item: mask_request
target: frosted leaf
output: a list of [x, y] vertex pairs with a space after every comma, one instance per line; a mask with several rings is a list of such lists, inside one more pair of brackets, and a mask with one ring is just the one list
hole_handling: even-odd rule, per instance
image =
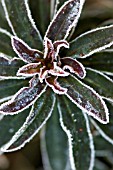
[[35, 78], [30, 81], [30, 87], [25, 87], [21, 89], [15, 94], [11, 100], [5, 103], [0, 106], [0, 113], [7, 114], [15, 114], [22, 111], [23, 110], [24, 110], [34, 103], [40, 96], [45, 90], [45, 85], [40, 83], [36, 78]]

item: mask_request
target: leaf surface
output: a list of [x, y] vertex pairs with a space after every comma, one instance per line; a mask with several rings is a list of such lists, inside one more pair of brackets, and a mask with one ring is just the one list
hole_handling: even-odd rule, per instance
[[18, 36], [18, 37], [22, 39], [28, 44], [32, 47], [35, 48], [42, 49], [42, 40], [39, 32], [36, 27], [31, 15], [31, 13], [29, 9], [28, 2], [27, 0], [13, 0], [13, 2], [12, 4], [12, 0], [2, 0], [2, 4], [4, 8], [5, 13], [8, 23], [12, 30], [13, 34]]
[[60, 119], [61, 125], [65, 132], [67, 133], [69, 142], [70, 154], [70, 158], [72, 169], [75, 169], [75, 165], [77, 170], [87, 170], [89, 169], [92, 170], [94, 165], [94, 150], [93, 141], [91, 133], [88, 119], [85, 113], [85, 115], [84, 115], [81, 110], [74, 105], [67, 97], [63, 96], [59, 96], [58, 99], [59, 99], [59, 103], [58, 107], [60, 115]]
[[48, 26], [50, 22], [50, 17], [51, 13], [50, 15], [51, 11], [50, 9], [51, 7], [51, 3], [54, 3], [54, 0], [37, 0], [33, 1], [30, 1], [31, 6], [30, 6], [32, 11], [33, 17], [34, 18], [39, 29], [42, 36], [43, 35], [44, 37], [45, 31], [46, 31]]
[[0, 56], [0, 77], [3, 76], [7, 77], [8, 76], [16, 76], [16, 74], [18, 70], [22, 65], [23, 67], [24, 62], [21, 60], [17, 58], [13, 58], [12, 60], [7, 58], [8, 57], [5, 57], [1, 55]]
[[51, 40], [53, 41], [58, 40], [66, 39], [69, 33], [72, 28], [72, 27], [76, 25], [81, 12], [81, 11], [83, 4], [83, 0], [69, 0], [64, 3], [64, 4], [59, 10], [53, 19], [51, 23], [48, 28], [47, 32], [46, 33], [46, 37], [47, 37]]
[[9, 96], [11, 96], [15, 94], [18, 90], [24, 86], [27, 86], [28, 84], [28, 80], [26, 79], [27, 80], [21, 79], [0, 79], [0, 101], [3, 100]]
[[45, 90], [45, 84], [41, 84], [37, 78], [32, 78], [34, 79], [31, 79], [29, 87], [24, 87], [19, 90], [13, 97], [11, 100], [5, 103], [0, 106], [0, 113], [7, 114], [12, 114], [12, 115], [22, 111], [24, 110], [34, 103], [40, 96]]
[[17, 150], [21, 148], [22, 147], [34, 137], [39, 131], [49, 118], [50, 117], [53, 110], [53, 109], [55, 102], [55, 97], [51, 89], [48, 89], [35, 103], [31, 111], [24, 124], [13, 137], [7, 145], [5, 145], [2, 149], [6, 151], [6, 152], [11, 151]]
[[66, 94], [68, 98], [78, 106], [78, 107], [86, 112], [102, 123], [105, 124], [109, 122], [109, 115], [107, 107], [101, 96], [98, 95], [93, 89], [88, 86], [84, 84], [80, 81], [74, 77], [73, 76], [69, 76], [65, 78], [67, 79], [62, 78], [60, 79], [59, 77], [60, 85], [62, 86], [66, 88], [67, 88], [67, 94]]
[[86, 76], [83, 81], [88, 85], [92, 87], [101, 95], [112, 100], [113, 100], [113, 80], [111, 79], [107, 76], [106, 76], [102, 73], [92, 69], [88, 68], [86, 70], [87, 73]]
[[5, 30], [1, 28], [0, 29], [0, 40], [1, 38], [0, 43], [0, 52], [13, 57], [15, 56], [15, 54], [12, 48], [11, 43], [11, 34]]
[[43, 132], [41, 140], [42, 151], [43, 161], [45, 165], [44, 169], [47, 170], [61, 170], [59, 169], [65, 170], [68, 162], [69, 160], [69, 156], [68, 158], [69, 153], [68, 140], [67, 136], [63, 130], [60, 125], [59, 118], [58, 110], [57, 107], [57, 103], [56, 105], [53, 112], [51, 117], [46, 124], [45, 130]]
[[106, 103], [110, 112], [110, 120], [109, 124], [105, 125], [105, 126], [96, 121], [92, 120], [91, 121], [94, 125], [97, 130], [104, 139], [105, 140], [113, 145], [113, 132], [112, 134], [113, 128], [113, 102], [106, 101]]
[[67, 51], [66, 56], [70, 56], [74, 58], [78, 57], [79, 58], [84, 58], [102, 50], [109, 47], [113, 44], [113, 25], [109, 25], [111, 26], [102, 27], [89, 31], [83, 34], [82, 34], [70, 43], [70, 47]]
[[29, 113], [30, 109], [26, 109], [26, 110], [17, 115], [11, 116], [10, 115], [6, 116], [3, 117], [1, 121], [0, 119], [0, 147], [1, 147], [11, 139], [12, 137], [24, 123]]
[[109, 74], [113, 74], [113, 52], [108, 51], [102, 52], [94, 54], [90, 57], [83, 59], [78, 60], [82, 62], [84, 66], [88, 67], [104, 72]]

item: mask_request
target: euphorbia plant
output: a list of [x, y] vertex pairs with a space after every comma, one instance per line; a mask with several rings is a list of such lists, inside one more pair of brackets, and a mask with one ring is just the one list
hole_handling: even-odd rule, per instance
[[[105, 58], [110, 52], [107, 51], [99, 52], [109, 47], [113, 44], [113, 25], [97, 28], [85, 33], [70, 42], [70, 33], [77, 24], [85, 0], [63, 0], [64, 4], [58, 9], [60, 5], [57, 0], [53, 2], [51, 1], [46, 2], [47, 8], [52, 4], [53, 13], [51, 12], [53, 18], [44, 35], [43, 40], [32, 19], [27, 0], [14, 0], [13, 2], [10, 0], [1, 0], [8, 23], [12, 31], [13, 35], [3, 29], [0, 29], [0, 35], [8, 45], [8, 49], [4, 44], [0, 46], [1, 47], [0, 62], [1, 66], [0, 75], [0, 96], [1, 100], [0, 113], [2, 115], [7, 115], [1, 118], [0, 130], [2, 131], [0, 139], [0, 144], [2, 152], [8, 152], [17, 150], [21, 148], [35, 136], [44, 125], [45, 125], [42, 136], [42, 155], [44, 163], [46, 164], [45, 169], [61, 170], [68, 169], [76, 169], [80, 170], [85, 169], [93, 169], [94, 164], [95, 150], [94, 152], [93, 137], [90, 128], [89, 119], [89, 115], [93, 116], [93, 118], [97, 120], [97, 123], [90, 118], [92, 123], [99, 131], [100, 129], [97, 125], [98, 121], [103, 124], [110, 124], [102, 126], [102, 129], [106, 130], [111, 124], [109, 122], [109, 113], [106, 101], [112, 102], [113, 96], [113, 81], [107, 76], [104, 73], [112, 74], [113, 68], [109, 68], [109, 64], [111, 64], [112, 59], [109, 55], [109, 63], [105, 62], [105, 67], [102, 67], [101, 61], [106, 59]], [[95, 62], [100, 63], [100, 66], [96, 65], [93, 69], [87, 67], [92, 67]], [[110, 139], [101, 129], [101, 133], [106, 139], [106, 135]], [[37, 6], [43, 3], [43, 1], [37, 1]], [[111, 89], [106, 89], [106, 85]], [[111, 103], [110, 108], [113, 107]], [[11, 49], [11, 43], [13, 49]], [[98, 52], [98, 54], [93, 55]]]

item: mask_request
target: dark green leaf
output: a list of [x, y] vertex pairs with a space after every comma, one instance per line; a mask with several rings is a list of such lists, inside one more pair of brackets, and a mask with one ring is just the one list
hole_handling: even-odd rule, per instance
[[8, 25], [7, 21], [6, 20], [5, 15], [2, 4], [1, 5], [1, 0], [0, 3], [0, 27], [8, 30], [9, 31], [11, 31], [9, 26]]
[[24, 86], [28, 86], [28, 80], [26, 79], [27, 80], [19, 79], [13, 79], [1, 80], [0, 78], [0, 99], [3, 100], [7, 97], [15, 94], [18, 90]]
[[66, 1], [65, 3], [59, 10], [53, 19], [46, 33], [46, 38], [47, 36], [50, 40], [54, 41], [57, 40], [61, 40], [67, 38], [68, 35], [73, 26], [75, 26], [78, 20], [81, 10], [83, 3], [83, 1], [77, 0], [72, 0], [70, 1]]
[[113, 82], [110, 78], [99, 72], [95, 70], [91, 69], [87, 68], [89, 69], [86, 69], [87, 74], [86, 75], [86, 76], [83, 81], [88, 85], [92, 87], [101, 95], [108, 98], [113, 99]]
[[34, 137], [39, 131], [49, 118], [50, 117], [53, 110], [53, 109], [55, 102], [55, 97], [51, 89], [47, 88], [49, 89], [37, 100], [32, 108], [32, 109], [29, 115], [24, 124], [19, 130], [13, 137], [12, 139], [4, 148], [5, 151], [12, 151], [20, 149], [22, 147]]
[[10, 140], [12, 137], [16, 132], [21, 127], [25, 121], [27, 116], [28, 116], [30, 109], [28, 109], [24, 111], [17, 115], [11, 116], [5, 116], [1, 119], [3, 120], [0, 120], [0, 147]]
[[[45, 130], [42, 135], [42, 154], [44, 163], [46, 162], [48, 162], [48, 164], [46, 163], [46, 165], [44, 169], [47, 170], [51, 169], [52, 170], [65, 170], [68, 162], [69, 160], [68, 154], [69, 155], [68, 139], [65, 133], [62, 129], [60, 125], [59, 118], [58, 110], [57, 107], [57, 103], [56, 105], [53, 112], [51, 117], [48, 121], [46, 125]], [[44, 152], [44, 156], [43, 154]], [[45, 154], [46, 152], [46, 156]]]
[[3, 58], [0, 54], [0, 76], [6, 76], [4, 77], [11, 76], [16, 76], [16, 74], [18, 70], [22, 65], [23, 67], [24, 62], [21, 60], [17, 58], [12, 59], [12, 60], [7, 58], [3, 56]]
[[2, 5], [3, 3], [4, 8], [8, 21], [9, 24], [12, 30], [13, 34], [18, 36], [19, 38], [23, 39], [26, 43], [30, 45], [31, 47], [36, 48], [40, 50], [42, 49], [42, 42], [41, 37], [38, 30], [37, 29], [31, 17], [30, 11], [28, 5], [28, 1], [26, 0], [13, 0], [13, 3], [12, 0], [2, 0]]
[[[83, 114], [81, 110], [74, 105], [69, 99], [64, 96], [59, 96], [59, 112], [61, 117], [60, 118], [61, 124], [63, 128], [66, 132], [68, 136], [69, 140], [70, 154], [71, 158], [71, 162], [72, 166], [74, 166], [73, 163], [75, 163], [76, 169], [79, 170], [85, 170], [92, 169], [94, 164], [94, 149], [92, 136], [90, 130], [89, 122], [86, 114]], [[72, 152], [71, 150], [72, 148]], [[73, 169], [75, 169], [74, 167]]]
[[97, 94], [93, 89], [88, 86], [84, 84], [80, 81], [74, 77], [73, 76], [69, 76], [65, 78], [59, 78], [60, 84], [62, 86], [66, 88], [67, 88], [67, 94], [66, 94], [68, 98], [72, 100], [78, 107], [86, 112], [102, 123], [105, 124], [109, 122], [108, 111], [107, 107], [106, 107], [105, 103], [100, 95]]
[[92, 54], [100, 51], [106, 48], [111, 46], [113, 43], [113, 25], [109, 26], [103, 27], [101, 27], [87, 32], [81, 35], [74, 40], [70, 43], [70, 47], [67, 51], [66, 56], [70, 56], [74, 58], [78, 57], [82, 58], [92, 55]]
[[54, 0], [34, 0], [36, 1], [31, 0], [30, 2], [31, 6], [31, 8], [33, 15], [34, 18], [42, 35], [44, 36], [45, 32], [46, 31], [48, 26], [50, 22], [50, 15], [51, 9], [50, 11], [51, 3], [54, 3]]
[[83, 59], [79, 60], [83, 63], [84, 66], [92, 68], [98, 70], [105, 72], [109, 74], [113, 73], [113, 52], [107, 51], [106, 52], [98, 53], [94, 54], [90, 57]]
[[13, 57], [15, 56], [15, 54], [12, 48], [11, 41], [11, 34], [5, 30], [0, 28], [0, 52]]
[[97, 129], [103, 138], [105, 139], [112, 144], [113, 144], [113, 103], [111, 103], [107, 101], [106, 102], [106, 103], [108, 107], [110, 113], [109, 117], [110, 115], [110, 121], [107, 125], [103, 125], [96, 121], [96, 122], [93, 120], [91, 120], [91, 121]]

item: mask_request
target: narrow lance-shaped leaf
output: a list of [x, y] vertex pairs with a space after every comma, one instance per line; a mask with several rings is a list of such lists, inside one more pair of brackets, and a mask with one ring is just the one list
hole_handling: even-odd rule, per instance
[[106, 52], [102, 52], [94, 54], [90, 57], [83, 59], [78, 60], [81, 62], [82, 62], [85, 67], [89, 67], [100, 71], [104, 72], [108, 74], [111, 74], [112, 76], [113, 72], [113, 51], [104, 51]]
[[6, 29], [11, 32], [11, 31], [6, 19], [3, 7], [0, 1], [0, 27], [4, 29]]
[[43, 53], [40, 52], [40, 51], [33, 49], [31, 49], [25, 42], [20, 39], [16, 37], [12, 37], [12, 45], [14, 50], [23, 61], [29, 63], [36, 61], [38, 62], [39, 59], [43, 57]]
[[93, 30], [87, 32], [81, 35], [74, 40], [70, 43], [70, 48], [67, 50], [66, 55], [66, 56], [70, 56], [74, 58], [78, 57], [79, 58], [84, 58], [102, 50], [109, 47], [113, 44], [113, 25], [109, 25], [111, 26], [108, 26], [97, 28]]
[[26, 110], [17, 115], [10, 116], [12, 115], [5, 116], [1, 119], [3, 120], [0, 120], [0, 148], [9, 141], [12, 137], [20, 128], [24, 123], [30, 111], [30, 109], [26, 109]]
[[78, 106], [78, 107], [86, 112], [102, 123], [105, 124], [109, 122], [109, 115], [107, 107], [101, 96], [95, 92], [92, 88], [84, 84], [79, 80], [72, 76], [68, 76], [66, 79], [60, 78], [59, 79], [60, 85], [68, 89], [66, 94], [68, 98]]
[[40, 96], [45, 90], [46, 87], [45, 84], [41, 84], [37, 78], [33, 78], [30, 82], [30, 83], [29, 87], [24, 87], [17, 92], [10, 101], [9, 101], [5, 103], [0, 106], [0, 113], [5, 114], [10, 114], [8, 115], [12, 114], [12, 115], [22, 111], [23, 110], [24, 110], [34, 103]]
[[72, 168], [74, 170], [74, 169], [81, 170], [92, 170], [94, 165], [94, 150], [93, 139], [91, 133], [88, 119], [86, 114], [83, 114], [81, 110], [74, 105], [66, 96], [60, 96], [58, 97], [59, 101], [58, 107], [60, 115], [60, 119], [61, 125], [63, 129], [67, 134], [69, 142], [70, 159]]
[[53, 110], [53, 109], [55, 102], [55, 97], [51, 89], [48, 89], [35, 103], [32, 107], [32, 109], [30, 113], [22, 127], [17, 131], [13, 137], [7, 144], [2, 147], [2, 150], [6, 152], [14, 151], [20, 149], [22, 147], [34, 137], [39, 131], [49, 118], [50, 117]]
[[21, 79], [1, 79], [0, 82], [0, 103], [1, 103], [7, 100], [8, 97], [13, 95], [21, 88], [25, 86], [28, 86], [28, 80], [26, 79], [27, 80]]
[[54, 110], [51, 117], [46, 124], [45, 128], [42, 132], [41, 137], [41, 142], [42, 156], [44, 167], [45, 170], [51, 169], [52, 170], [65, 170], [67, 166], [69, 159], [69, 153], [68, 140], [67, 136], [63, 130], [60, 125], [59, 118], [59, 116], [57, 106], [57, 102], [54, 109]]
[[11, 43], [11, 36], [12, 36], [9, 32], [4, 29], [0, 28], [0, 53], [3, 53], [10, 56], [14, 57], [15, 55], [15, 54], [12, 48]]
[[62, 64], [64, 69], [69, 69], [71, 73], [75, 73], [78, 77], [83, 78], [86, 76], [85, 68], [84, 67], [81, 63], [76, 60], [69, 57], [65, 57], [61, 59]]
[[99, 133], [105, 140], [113, 145], [113, 132], [112, 134], [113, 126], [113, 102], [110, 102], [106, 100], [107, 101], [105, 101], [109, 110], [110, 114], [110, 120], [108, 124], [104, 126], [105, 125], [103, 125], [98, 122], [91, 119], [91, 123], [93, 123], [93, 124]]
[[113, 100], [113, 80], [111, 79], [107, 76], [106, 76], [102, 73], [98, 71], [88, 68], [87, 69], [87, 74], [83, 81], [87, 84], [95, 89], [100, 95], [109, 99], [109, 100]]
[[13, 0], [13, 2], [12, 4], [12, 0], [3, 0], [1, 1], [4, 8], [5, 13], [8, 23], [11, 28], [14, 35], [16, 35], [20, 38], [21, 38], [32, 47], [34, 48], [38, 48], [40, 51], [42, 48], [42, 40], [39, 32], [36, 27], [31, 15], [28, 4], [28, 0], [22, 0], [16, 1], [18, 0]]
[[32, 13], [38, 27], [41, 33], [41, 35], [43, 35], [44, 37], [45, 31], [46, 31], [48, 26], [50, 22], [50, 17], [51, 5], [51, 1], [53, 2], [54, 0], [38, 0], [36, 1], [32, 1], [28, 2], [32, 4], [31, 5], [30, 7], [34, 7], [30, 10], [32, 10]]
[[18, 72], [19, 67], [23, 66], [24, 62], [21, 60], [17, 58], [15, 58], [11, 59], [7, 58], [7, 56], [0, 54], [0, 77], [3, 78], [1, 77], [6, 77], [7, 78], [12, 76], [16, 76], [17, 70]]
[[66, 39], [69, 33], [73, 26], [74, 27], [76, 25], [81, 12], [84, 0], [69, 0], [64, 3], [64, 4], [59, 10], [53, 19], [46, 33], [45, 37], [47, 37], [51, 40], [53, 41], [58, 40]]

